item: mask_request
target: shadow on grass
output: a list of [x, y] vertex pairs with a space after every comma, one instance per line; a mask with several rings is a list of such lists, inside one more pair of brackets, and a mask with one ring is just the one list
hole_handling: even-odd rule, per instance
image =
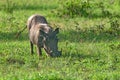
[[27, 33], [22, 33], [20, 36], [16, 37], [17, 33], [15, 32], [0, 32], [0, 41], [16, 41], [14, 40], [22, 41], [30, 39], [29, 38]]
[[[81, 31], [70, 30], [66, 31], [61, 31], [58, 35], [60, 43], [62, 41], [77, 42], [94, 42], [105, 41], [110, 42], [108, 41], [118, 40], [119, 39], [119, 35], [115, 35], [114, 33], [110, 33], [102, 32], [99, 33], [91, 31]], [[0, 40], [4, 41], [7, 40], [11, 41], [12, 40], [16, 40], [20, 41], [29, 40], [28, 33], [23, 33], [17, 37], [16, 38], [17, 32], [7, 32], [3, 33], [5, 32], [0, 32]]]
[[118, 36], [119, 32], [117, 35], [115, 33], [107, 32], [101, 32], [87, 31], [82, 31], [68, 30], [69, 31], [64, 31], [60, 33], [62, 34], [59, 34], [60, 41], [64, 41], [75, 42], [92, 42], [107, 41], [108, 42], [114, 40], [118, 40], [119, 38], [119, 34]]

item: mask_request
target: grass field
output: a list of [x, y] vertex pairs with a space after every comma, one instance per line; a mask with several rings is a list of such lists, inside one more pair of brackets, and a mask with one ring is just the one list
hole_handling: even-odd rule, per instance
[[[59, 6], [59, 4], [58, 0], [14, 0], [9, 2], [9, 0], [0, 1], [0, 56], [0, 80], [120, 80], [120, 17], [118, 16], [114, 16], [113, 19], [117, 19], [117, 23], [112, 26], [114, 26], [118, 25], [116, 29], [115, 27], [110, 28], [112, 24], [108, 23], [109, 19], [108, 17], [94, 16], [92, 18], [84, 17], [67, 18], [61, 17], [57, 17], [54, 13]], [[36, 51], [36, 47], [34, 47], [35, 49], [34, 50], [36, 54], [32, 55], [30, 53], [30, 47], [27, 28], [18, 38], [16, 38], [16, 34], [25, 27], [28, 17], [32, 15], [33, 14], [40, 14], [46, 17], [48, 21], [53, 28], [59, 27], [60, 29], [60, 33], [58, 34], [59, 40], [59, 49], [63, 48], [62, 49], [62, 56], [60, 57], [55, 58], [47, 57], [45, 52], [43, 49], [43, 55], [39, 60]], [[112, 5], [108, 9], [113, 13], [120, 14], [118, 2], [120, 3], [119, 0], [116, 0], [116, 3]], [[103, 24], [104, 24], [103, 29], [99, 28]], [[105, 0], [106, 4], [109, 0]], [[96, 1], [98, 0], [93, 0]], [[96, 14], [98, 13], [97, 11]]]

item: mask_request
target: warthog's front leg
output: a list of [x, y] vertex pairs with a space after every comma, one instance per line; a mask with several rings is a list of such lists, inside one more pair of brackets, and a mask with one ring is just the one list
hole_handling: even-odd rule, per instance
[[51, 56], [51, 55], [44, 47], [45, 52], [46, 50], [47, 56]]
[[41, 47], [37, 46], [37, 50], [38, 56], [41, 56], [42, 54]]
[[33, 43], [30, 41], [31, 53], [31, 54], [35, 53], [33, 51]]

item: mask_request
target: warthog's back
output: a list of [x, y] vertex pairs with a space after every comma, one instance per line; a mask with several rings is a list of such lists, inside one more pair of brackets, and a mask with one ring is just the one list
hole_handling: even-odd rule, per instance
[[43, 32], [48, 33], [52, 31], [52, 29], [48, 24], [46, 19], [44, 19], [46, 18], [40, 15], [32, 15], [29, 19], [28, 17], [27, 26], [27, 27], [29, 31], [29, 37], [31, 42], [37, 45], [39, 40], [39, 36], [42, 34], [40, 34], [40, 30], [45, 31]]
[[35, 14], [37, 15], [33, 15], [28, 19], [27, 24], [28, 29], [29, 29], [33, 26], [39, 24], [48, 24], [46, 19], [44, 19], [46, 18], [42, 16]]

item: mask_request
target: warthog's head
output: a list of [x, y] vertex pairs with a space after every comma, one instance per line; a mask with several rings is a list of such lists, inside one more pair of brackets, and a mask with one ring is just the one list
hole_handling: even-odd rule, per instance
[[62, 51], [58, 51], [58, 40], [57, 35], [59, 32], [59, 28], [56, 28], [55, 30], [48, 33], [43, 32], [45, 31], [40, 30], [40, 41], [42, 41], [42, 45], [45, 50], [47, 53], [48, 54], [53, 57], [60, 56], [61, 56]]

